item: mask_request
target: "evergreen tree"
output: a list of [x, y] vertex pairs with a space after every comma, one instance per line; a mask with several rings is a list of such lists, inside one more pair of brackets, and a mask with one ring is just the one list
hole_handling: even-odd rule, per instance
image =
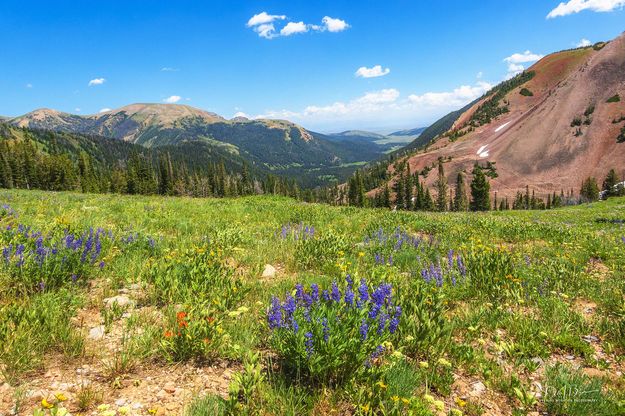
[[490, 208], [490, 185], [481, 167], [476, 163], [472, 172], [473, 178], [471, 184], [471, 211], [488, 211]]
[[619, 177], [614, 169], [610, 169], [602, 185], [602, 190], [605, 191], [606, 198], [611, 196], [615, 196], [619, 194], [617, 187], [617, 185], [620, 181]]
[[454, 210], [462, 212], [468, 210], [469, 206], [468, 196], [467, 195], [465, 182], [463, 173], [459, 172], [457, 176], [456, 185], [456, 192], [454, 202]]
[[580, 191], [580, 197], [583, 202], [591, 202], [595, 201], [599, 199], [599, 188], [596, 179], [593, 177], [589, 177], [583, 181]]
[[445, 176], [442, 157], [439, 157], [438, 162], [438, 177], [436, 182], [437, 192], [437, 196], [436, 207], [438, 211], [447, 211], [447, 190], [448, 186], [446, 177]]

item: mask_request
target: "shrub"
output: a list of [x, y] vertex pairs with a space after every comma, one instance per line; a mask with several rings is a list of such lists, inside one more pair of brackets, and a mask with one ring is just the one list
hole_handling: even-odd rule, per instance
[[581, 117], [576, 117], [572, 120], [571, 125], [571, 127], [581, 126], [582, 125], [582, 121]]
[[307, 269], [312, 269], [326, 265], [330, 266], [335, 264], [338, 259], [349, 249], [349, 245], [344, 237], [332, 231], [328, 231], [318, 236], [307, 238], [301, 238], [297, 240], [295, 251], [295, 259], [298, 266]]
[[355, 374], [376, 364], [376, 360], [385, 350], [384, 344], [397, 330], [402, 309], [394, 304], [391, 285], [383, 283], [371, 290], [365, 280], [361, 280], [357, 288], [353, 288], [353, 282], [349, 276], [341, 289], [335, 281], [330, 289], [321, 291], [315, 283], [311, 285], [309, 291], [305, 291], [303, 286], [298, 284], [295, 289], [295, 296], [287, 295], [283, 303], [278, 297], [273, 298], [268, 312], [267, 319], [271, 334], [271, 343], [278, 353], [283, 359], [287, 369], [294, 370], [311, 381], [332, 384], [338, 384], [351, 379]]
[[617, 136], [617, 143], [621, 143], [625, 142], [625, 127], [623, 127], [620, 132], [619, 136]]
[[451, 335], [451, 328], [445, 316], [446, 311], [444, 295], [433, 285], [429, 285], [417, 281], [416, 283], [399, 289], [398, 294], [399, 301], [402, 306], [403, 318], [399, 326], [398, 337], [401, 346], [406, 354], [412, 357], [426, 357], [439, 354]]
[[609, 100], [605, 101], [608, 103], [613, 103], [620, 102], [620, 96], [619, 94], [615, 94], [615, 95], [607, 99]]
[[160, 346], [163, 354], [168, 361], [177, 362], [191, 359], [204, 360], [215, 359], [222, 344], [222, 332], [218, 316], [215, 312], [200, 308], [175, 312], [171, 308], [168, 312], [167, 321], [164, 329], [163, 336]]
[[158, 301], [165, 304], [183, 303], [191, 299], [209, 299], [218, 310], [225, 311], [239, 303], [244, 294], [243, 282], [234, 276], [234, 271], [227, 263], [220, 248], [213, 245], [204, 245], [185, 250], [181, 253], [177, 252], [171, 252], [152, 266], [148, 274], [148, 279], [153, 285], [153, 296]]
[[530, 97], [534, 95], [530, 90], [526, 88], [522, 88], [520, 91], [520, 94], [523, 96]]

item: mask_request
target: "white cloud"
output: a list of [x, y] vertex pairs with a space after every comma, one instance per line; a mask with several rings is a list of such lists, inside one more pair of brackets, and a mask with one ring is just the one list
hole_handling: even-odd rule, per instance
[[302, 21], [298, 22], [289, 22], [286, 26], [281, 29], [280, 34], [280, 35], [285, 36], [289, 36], [294, 34], [303, 33], [307, 32], [309, 29], [307, 25]]
[[270, 15], [264, 11], [255, 15], [247, 21], [247, 26], [250, 27], [256, 26], [264, 24], [271, 23], [277, 20], [285, 20], [287, 16], [283, 15]]
[[34, 87], [33, 86], [31, 83], [27, 83], [25, 86], [25, 87], [30, 89]]
[[106, 80], [105, 78], [96, 78], [89, 81], [88, 86], [102, 85]]
[[508, 63], [518, 64], [521, 63], [533, 62], [542, 59], [545, 55], [535, 54], [528, 50], [524, 51], [526, 52], [520, 53], [515, 53], [508, 57], [504, 58], [504, 61]]
[[505, 79], [509, 79], [522, 72], [525, 70], [525, 66], [520, 64], [534, 62], [542, 59], [544, 55], [532, 53], [531, 51], [527, 50], [522, 53], [515, 53], [507, 57], [502, 60], [508, 64], [508, 72]]
[[587, 47], [592, 45], [592, 42], [589, 40], [585, 38], [582, 38], [576, 45], [576, 47]]
[[376, 65], [371, 68], [364, 67], [360, 67], [355, 73], [356, 77], [368, 78], [379, 77], [386, 75], [390, 73], [390, 69], [388, 68], [383, 69], [380, 65]]
[[175, 72], [179, 71], [179, 69], [171, 67], [164, 67], [159, 71], [164, 72]]
[[104, 113], [112, 111], [110, 108], [103, 108], [98, 112], [100, 113]]
[[415, 125], [426, 124], [450, 111], [456, 110], [479, 97], [492, 88], [491, 84], [484, 82], [479, 82], [472, 86], [461, 86], [449, 92], [428, 92], [420, 95], [412, 94], [403, 98], [399, 90], [392, 88], [368, 92], [359, 97], [346, 101], [339, 101], [325, 105], [310, 105], [299, 111], [295, 111], [286, 109], [266, 112], [253, 118], [286, 119], [303, 124], [309, 127], [333, 130], [337, 128], [354, 128], [358, 126], [366, 126], [416, 123]]
[[181, 97], [176, 95], [173, 95], [164, 99], [163, 98], [163, 102], [171, 104], [176, 103], [181, 100]]
[[481, 79], [483, 76], [483, 72], [481, 71], [477, 73], [476, 76], [477, 79]]
[[237, 111], [233, 116], [233, 118], [241, 117], [248, 118], [252, 118], [249, 115], [244, 112], [240, 111]]
[[73, 111], [77, 112], [81, 112], [81, 109], [79, 108], [75, 108], [75, 110]]
[[330, 16], [325, 16], [322, 20], [324, 27], [330, 32], [340, 32], [350, 27], [346, 21], [336, 18], [328, 17]]
[[280, 28], [280, 21], [287, 20], [287, 16], [283, 15], [270, 15], [264, 11], [251, 17], [247, 22], [246, 26], [252, 29], [261, 37], [267, 39], [271, 39], [282, 36], [290, 36], [296, 34], [310, 32], [340, 32], [350, 27], [348, 23], [344, 20], [327, 16], [323, 17], [321, 24], [308, 24], [302, 21], [296, 22], [289, 22]]
[[610, 12], [625, 6], [625, 0], [570, 0], [567, 2], [562, 2], [547, 15], [547, 18], [553, 18], [578, 13], [585, 10], [590, 10], [596, 12]]
[[492, 85], [486, 82], [480, 82], [473, 86], [463, 85], [449, 92], [430, 92], [420, 95], [411, 95], [407, 98], [414, 104], [433, 107], [451, 106], [460, 107], [476, 99], [492, 88]]

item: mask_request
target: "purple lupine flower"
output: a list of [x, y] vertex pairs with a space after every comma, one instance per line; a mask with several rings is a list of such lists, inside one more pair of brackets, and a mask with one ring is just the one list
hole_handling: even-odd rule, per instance
[[2, 251], [3, 256], [6, 263], [8, 264], [10, 261], [11, 254], [12, 250], [12, 245], [8, 245], [10, 246], [4, 248]]
[[284, 305], [283, 303], [282, 307], [285, 313], [285, 320], [291, 320], [295, 312], [296, 308], [296, 302], [294, 298], [292, 296], [288, 295], [285, 300]]
[[310, 289], [310, 294], [312, 301], [313, 302], [317, 302], [319, 299], [319, 286], [315, 283], [313, 284], [311, 284]]
[[525, 262], [527, 266], [530, 266], [531, 264], [531, 260], [529, 255], [525, 254], [524, 257]]
[[363, 277], [360, 281], [360, 284], [358, 288], [359, 297], [359, 301], [362, 303], [366, 303], [369, 299], [369, 295], [368, 288], [366, 281]]
[[324, 317], [322, 321], [323, 333], [323, 338], [325, 342], [327, 342], [329, 338], [329, 329], [327, 321], [326, 317], [325, 319]]
[[346, 290], [344, 300], [345, 298], [345, 303], [350, 306], [352, 306], [354, 301], [354, 294], [353, 290], [348, 287]]
[[45, 282], [41, 281], [38, 285], [40, 291], [43, 292], [45, 289]]
[[326, 289], [325, 288], [322, 292], [322, 298], [324, 301], [328, 301], [330, 300], [330, 296], [328, 290]]
[[352, 278], [350, 274], [347, 274], [346, 279], [347, 285], [348, 283], [348, 288], [353, 288], [353, 283], [354, 283]]
[[450, 270], [453, 268], [454, 262], [454, 250], [452, 249], [450, 249], [447, 254], [448, 266]]
[[279, 328], [283, 325], [282, 318], [282, 307], [280, 301], [277, 297], [273, 296], [272, 298], [271, 305], [268, 312], [267, 317], [270, 330], [271, 329]]
[[402, 311], [400, 306], [396, 306], [394, 315], [393, 316], [390, 321], [389, 326], [389, 333], [394, 334], [397, 329], [399, 325], [399, 321], [401, 316]]
[[462, 257], [459, 254], [456, 259], [457, 265], [461, 275], [464, 279], [466, 276], [466, 268], [463, 261]]
[[304, 334], [306, 351], [309, 358], [313, 353], [314, 351], [313, 342], [313, 336], [312, 332], [309, 331]]
[[337, 284], [336, 281], [333, 281], [332, 285], [331, 294], [331, 299], [336, 302], [340, 302], [341, 298], [341, 294], [340, 292]]
[[365, 341], [367, 338], [368, 334], [369, 326], [365, 319], [363, 319], [360, 326], [359, 331], [361, 338], [362, 341]]
[[293, 332], [296, 333], [298, 332], [299, 328], [299, 326], [296, 320], [293, 320], [292, 324]]
[[386, 323], [389, 317], [390, 316], [386, 313], [381, 313], [379, 316], [379, 321], [377, 331], [378, 335], [382, 335], [383, 332], [386, 326]]
[[302, 284], [298, 283], [295, 287], [295, 297], [298, 302], [304, 301], [303, 300], [304, 289]]
[[76, 284], [75, 283], [77, 282], [78, 278], [79, 277], [75, 274], [72, 274], [71, 277], [72, 283]]
[[98, 266], [101, 270], [105, 267], [105, 262], [103, 261], [101, 261]]

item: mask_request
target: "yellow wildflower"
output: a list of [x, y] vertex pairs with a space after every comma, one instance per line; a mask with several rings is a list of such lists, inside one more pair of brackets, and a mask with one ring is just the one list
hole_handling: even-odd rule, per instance
[[365, 253], [361, 251], [361, 252], [358, 253], [359, 258], [360, 257], [364, 257]]
[[53, 406], [53, 404], [49, 403], [44, 397], [41, 402], [41, 406], [46, 409], [51, 409]]
[[435, 400], [434, 397], [429, 394], [425, 394], [423, 397], [424, 400], [429, 403], [434, 403]]
[[467, 403], [459, 397], [456, 397], [455, 399], [455, 403], [460, 407], [465, 407]]
[[405, 398], [403, 398], [401, 399], [404, 404], [407, 405], [411, 402], [407, 399]]
[[56, 393], [55, 396], [56, 399], [60, 402], [66, 401], [67, 399], [67, 397], [62, 393]]
[[398, 402], [399, 400], [399, 396], [395, 395], [391, 397], [391, 400], [394, 402]]
[[100, 404], [97, 408], [97, 410], [101, 412], [105, 411], [109, 409], [110, 405], [106, 404]]
[[425, 369], [427, 369], [429, 367], [429, 363], [426, 361], [423, 361], [419, 362], [419, 367]]
[[151, 409], [148, 409], [148, 413], [151, 415], [155, 415], [157, 413], [157, 409], [153, 408], [149, 408]]
[[369, 410], [369, 405], [367, 404], [365, 405], [361, 405], [361, 408], [366, 414]]
[[387, 385], [382, 382], [383, 381], [379, 381], [376, 383], [380, 388], [385, 389], [387, 388]]
[[123, 406], [119, 408], [118, 411], [121, 415], [126, 415], [130, 412], [130, 408], [126, 406]]
[[449, 361], [444, 358], [441, 358], [438, 360], [438, 364], [444, 367], [451, 368], [452, 364]]
[[445, 405], [443, 401], [439, 400], [435, 400], [433, 404], [437, 410], [442, 411], [445, 409]]

